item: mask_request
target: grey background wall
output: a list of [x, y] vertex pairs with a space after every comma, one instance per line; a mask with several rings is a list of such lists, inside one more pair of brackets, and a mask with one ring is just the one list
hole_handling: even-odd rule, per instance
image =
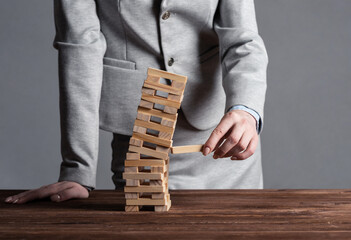
[[[265, 42], [270, 58], [268, 77], [268, 87], [265, 112], [265, 124], [262, 136], [263, 165], [265, 188], [348, 188], [351, 181], [351, 161], [350, 156], [351, 114], [349, 110], [351, 103], [351, 18], [351, 0], [256, 0], [256, 9], [259, 31]], [[0, 10], [0, 178], [0, 189], [25, 189], [37, 187], [57, 181], [61, 159], [60, 154], [57, 60], [57, 53], [51, 45], [54, 37], [54, 27], [52, 11], [52, 1], [40, 0], [8, 0], [2, 2]], [[112, 133], [101, 131], [99, 160], [97, 180], [97, 189], [113, 188], [110, 169]]]

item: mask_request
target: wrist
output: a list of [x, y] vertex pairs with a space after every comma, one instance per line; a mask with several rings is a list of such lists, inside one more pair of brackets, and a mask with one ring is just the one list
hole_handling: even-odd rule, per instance
[[254, 110], [243, 105], [234, 105], [228, 109], [227, 112], [227, 113], [234, 110], [241, 110], [249, 114], [250, 114], [250, 116], [254, 118], [255, 122], [256, 130], [257, 134], [259, 134], [261, 130], [262, 126], [261, 116]]
[[256, 119], [253, 115], [248, 112], [244, 110], [241, 110], [237, 109], [235, 110], [231, 110], [238, 113], [242, 116], [243, 116], [243, 118], [247, 119], [247, 120], [250, 124], [251, 125], [256, 129], [257, 129], [257, 125], [258, 123]]

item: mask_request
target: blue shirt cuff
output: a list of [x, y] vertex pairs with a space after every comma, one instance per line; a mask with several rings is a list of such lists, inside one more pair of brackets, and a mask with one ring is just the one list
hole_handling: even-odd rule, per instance
[[230, 107], [227, 112], [234, 110], [243, 110], [247, 112], [253, 116], [256, 120], [256, 129], [258, 134], [260, 133], [262, 124], [260, 115], [254, 110], [243, 105], [235, 105], [231, 107]]

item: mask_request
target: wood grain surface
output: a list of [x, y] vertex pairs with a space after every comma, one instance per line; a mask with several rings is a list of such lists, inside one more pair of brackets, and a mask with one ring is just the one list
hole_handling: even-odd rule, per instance
[[45, 199], [21, 205], [3, 203], [5, 197], [22, 191], [16, 190], [0, 190], [0, 239], [106, 239], [110, 238], [119, 239], [282, 239], [351, 239], [351, 189], [342, 190], [177, 190], [171, 191], [172, 206], [169, 212], [155, 212], [151, 211], [131, 212], [124, 212], [124, 206], [125, 200], [122, 192], [110, 190], [99, 190], [93, 191], [88, 199], [55, 203]]

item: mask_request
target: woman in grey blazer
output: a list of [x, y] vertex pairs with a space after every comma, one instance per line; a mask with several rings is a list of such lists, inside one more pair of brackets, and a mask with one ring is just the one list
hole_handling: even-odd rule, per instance
[[263, 111], [266, 89], [266, 71], [268, 59], [264, 43], [258, 33], [253, 0], [161, 0], [133, 0], [54, 0], [54, 9], [56, 33], [53, 45], [59, 54], [59, 77], [62, 163], [59, 182], [7, 198], [6, 202], [23, 203], [37, 198], [50, 197], [54, 201], [62, 201], [72, 198], [84, 198], [89, 196], [88, 190], [94, 189], [98, 151], [99, 128], [113, 133], [113, 158], [111, 168], [116, 189], [123, 187], [124, 183], [121, 178], [124, 158], [140, 98], [140, 90], [146, 76], [147, 68], [152, 67], [187, 76], [188, 81], [173, 140], [175, 145], [196, 144], [205, 143], [203, 154], [196, 153], [171, 156], [169, 178], [169, 189], [263, 188], [259, 134], [263, 124]]

